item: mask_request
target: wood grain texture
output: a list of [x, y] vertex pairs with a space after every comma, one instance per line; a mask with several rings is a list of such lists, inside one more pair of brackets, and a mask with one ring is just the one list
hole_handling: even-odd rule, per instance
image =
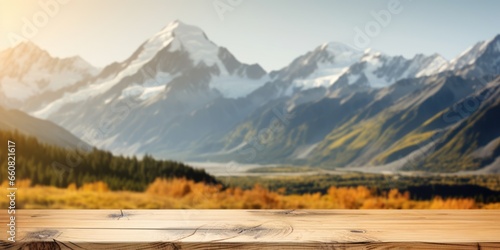
[[[17, 210], [16, 220], [17, 232], [17, 242], [13, 244], [6, 241], [7, 235], [4, 229], [0, 249], [321, 249], [325, 250], [342, 249], [500, 249], [500, 210]], [[7, 211], [3, 210], [0, 215], [0, 221], [4, 226], [8, 223]]]

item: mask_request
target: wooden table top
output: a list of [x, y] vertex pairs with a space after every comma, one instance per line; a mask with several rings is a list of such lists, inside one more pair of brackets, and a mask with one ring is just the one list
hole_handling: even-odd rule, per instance
[[[16, 243], [9, 242], [7, 232], [3, 230], [0, 249], [325, 249], [500, 249], [500, 210], [16, 210]], [[6, 209], [0, 212], [0, 222], [8, 231], [9, 216]]]

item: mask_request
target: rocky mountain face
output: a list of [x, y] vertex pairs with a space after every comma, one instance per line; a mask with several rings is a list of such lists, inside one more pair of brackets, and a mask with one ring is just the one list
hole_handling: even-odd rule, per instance
[[145, 42], [126, 61], [108, 66], [99, 74], [88, 80], [84, 86], [76, 89], [37, 111], [32, 112], [35, 116], [56, 122], [94, 145], [120, 153], [132, 154], [149, 152], [155, 154], [165, 154], [189, 148], [201, 138], [221, 133], [236, 123], [252, 110], [252, 106], [242, 98], [263, 85], [269, 79], [267, 74], [258, 64], [250, 65], [239, 62], [227, 49], [218, 46], [209, 40], [203, 31], [196, 27], [185, 24], [179, 21], [174, 21]]
[[420, 54], [410, 58], [389, 55], [371, 50], [361, 51], [340, 43], [326, 43], [298, 57], [282, 69], [267, 73], [259, 65], [240, 62], [229, 50], [213, 43], [201, 29], [175, 20], [142, 44], [128, 59], [97, 70], [78, 58], [60, 59], [52, 57], [32, 44], [24, 44], [0, 53], [0, 94], [5, 106], [20, 104], [21, 109], [37, 117], [55, 122], [90, 144], [122, 154], [152, 154], [157, 157], [181, 160], [262, 163], [310, 164], [330, 168], [360, 168], [378, 171], [420, 170], [425, 171], [498, 171], [498, 130], [491, 121], [498, 113], [498, 76], [500, 72], [500, 36], [478, 43], [449, 62], [437, 54], [428, 56]]
[[73, 87], [83, 80], [97, 74], [99, 70], [88, 63], [78, 56], [69, 58], [59, 58], [53, 57], [47, 52], [30, 42], [24, 42], [13, 48], [0, 52], [0, 79], [1, 105], [10, 107], [21, 108], [29, 110], [33, 108], [40, 108], [44, 103], [48, 103], [62, 97], [61, 91]]

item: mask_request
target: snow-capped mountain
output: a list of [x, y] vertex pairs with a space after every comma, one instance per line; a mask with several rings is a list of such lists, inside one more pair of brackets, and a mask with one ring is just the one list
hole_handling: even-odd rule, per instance
[[[175, 20], [142, 44], [126, 61], [110, 65], [83, 86], [33, 113], [37, 117], [54, 121], [81, 137], [90, 136], [89, 142], [97, 146], [123, 153], [142, 153], [147, 148], [152, 148], [156, 151], [186, 145], [204, 136], [216, 134], [231, 126], [253, 109], [252, 105], [242, 99], [269, 80], [267, 73], [257, 64], [250, 65], [239, 62], [227, 49], [218, 46], [208, 39], [201, 29]], [[166, 141], [173, 142], [165, 149]], [[215, 122], [213, 117], [219, 117]], [[206, 116], [211, 113], [215, 115]]]
[[55, 92], [73, 85], [84, 79], [97, 74], [99, 70], [88, 63], [78, 56], [69, 58], [59, 58], [53, 57], [47, 52], [30, 42], [23, 42], [13, 48], [0, 52], [0, 91], [5, 98], [3, 105], [18, 108], [31, 99], [49, 92]]
[[313, 62], [316, 69], [306, 76], [300, 77], [293, 80], [293, 87], [299, 89], [303, 90], [318, 87], [328, 87], [335, 83], [341, 75], [343, 75], [351, 65], [360, 60], [362, 53], [360, 51], [341, 43], [332, 42], [324, 44], [319, 47], [311, 54], [300, 60], [294, 64], [309, 65]]
[[444, 58], [437, 54], [427, 56], [419, 54], [410, 59], [405, 58], [401, 56], [390, 56], [368, 49], [364, 54], [359, 61], [351, 65], [342, 75], [338, 81], [344, 84], [353, 85], [351, 84], [364, 85], [376, 88], [386, 87], [401, 79], [408, 78], [412, 78], [432, 75], [440, 72], [442, 67], [447, 65], [448, 63]]
[[441, 71], [447, 70], [452, 71], [456, 71], [460, 70], [462, 75], [471, 76], [477, 76], [494, 75], [500, 73], [500, 35], [497, 36], [489, 40], [480, 42], [469, 48], [462, 53], [456, 58], [451, 61], [448, 67], [444, 66]]
[[[137, 67], [143, 66], [150, 61], [162, 50], [172, 53], [181, 51], [187, 54], [193, 67], [205, 67], [211, 69], [212, 72], [209, 87], [220, 92], [224, 97], [233, 98], [243, 97], [262, 85], [267, 79], [264, 77], [266, 73], [259, 65], [244, 65], [237, 60], [228, 50], [213, 43], [200, 28], [185, 24], [179, 21], [174, 21], [143, 44], [137, 57], [129, 68], [125, 70], [125, 73], [133, 73]], [[172, 75], [166, 76], [164, 72], [160, 72], [158, 81], [162, 81], [168, 84], [173, 77]], [[147, 89], [149, 84], [145, 84], [145, 88], [143, 92], [151, 94], [152, 89]], [[232, 83], [244, 80], [246, 82], [237, 85]]]
[[326, 43], [307, 53], [297, 58], [285, 68], [270, 73], [271, 81], [254, 92], [249, 96], [254, 103], [266, 103], [266, 101], [281, 98], [291, 98], [290, 108], [302, 103], [317, 101], [327, 96], [335, 96], [349, 94], [353, 91], [364, 91], [368, 89], [387, 87], [401, 79], [427, 76], [439, 73], [448, 63], [444, 58], [437, 54], [429, 56], [419, 54], [410, 59], [399, 56], [390, 56], [368, 49], [363, 52], [344, 44], [336, 42]]
[[279, 98], [285, 96], [290, 96], [298, 92], [320, 87], [327, 88], [336, 82], [341, 75], [346, 72], [350, 65], [360, 60], [363, 54], [361, 51], [344, 44], [335, 42], [326, 43], [303, 55], [297, 58], [284, 68], [270, 73], [271, 81], [263, 87], [252, 93], [252, 97], [257, 104], [262, 100]]
[[[142, 44], [133, 55], [106, 74], [98, 75], [95, 80], [86, 87], [67, 95], [63, 98], [34, 113], [38, 117], [48, 117], [66, 104], [83, 102], [89, 98], [101, 98], [106, 95], [105, 103], [109, 103], [123, 99], [131, 98], [146, 102], [153, 103], [160, 99], [169, 97], [181, 100], [199, 101], [200, 105], [217, 97], [234, 98], [243, 97], [262, 85], [268, 80], [266, 72], [257, 64], [251, 65], [242, 64], [225, 48], [219, 47], [209, 40], [203, 31], [197, 27], [185, 24], [179, 21], [174, 21]], [[194, 92], [200, 93], [199, 99], [195, 98]], [[185, 95], [185, 99], [180, 97]]]
[[390, 164], [412, 153], [418, 145], [427, 143], [430, 132], [439, 135], [451, 129], [458, 122], [439, 119], [444, 110], [451, 110], [478, 91], [487, 88], [486, 84], [500, 74], [500, 36], [477, 44], [449, 63], [437, 53], [429, 56], [419, 54], [411, 58], [389, 55], [371, 50], [361, 51], [337, 42], [326, 43], [298, 57], [286, 67], [268, 74], [259, 65], [242, 63], [227, 49], [212, 42], [200, 28], [174, 21], [148, 39], [126, 60], [111, 64], [101, 70], [96, 70], [79, 58], [57, 59], [32, 44], [24, 44], [0, 53], [0, 105], [17, 106], [40, 118], [47, 119], [60, 125], [91, 145], [121, 154], [152, 154], [157, 157], [181, 160], [200, 160], [229, 161], [242, 159], [241, 151], [256, 146], [269, 134], [273, 139], [265, 144], [253, 162], [314, 164], [343, 167], [347, 166], [360, 167], [372, 164]]

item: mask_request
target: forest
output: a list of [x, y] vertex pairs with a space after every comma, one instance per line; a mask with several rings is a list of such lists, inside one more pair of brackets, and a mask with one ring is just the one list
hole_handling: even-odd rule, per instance
[[[94, 149], [87, 151], [76, 149], [66, 149], [41, 143], [35, 137], [29, 137], [15, 131], [0, 131], [0, 152], [7, 152], [7, 140], [13, 141], [17, 144], [16, 161], [16, 179], [29, 179], [33, 185], [42, 185], [60, 187], [66, 187], [71, 183], [79, 187], [87, 183], [102, 181], [112, 190], [122, 190], [141, 191], [157, 178], [184, 178], [198, 182], [204, 182], [217, 185], [218, 181], [214, 177], [209, 175], [203, 170], [193, 168], [181, 163], [172, 161], [156, 160], [147, 155], [140, 160], [135, 157], [114, 156], [110, 152]], [[0, 171], [0, 178], [5, 181], [7, 173], [7, 159], [0, 159], [0, 167], [6, 171]], [[7, 154], [2, 154], [3, 158]]]
[[[108, 152], [96, 149], [85, 151], [66, 149], [41, 143], [34, 138], [25, 136], [17, 132], [0, 131], [0, 141], [5, 141], [0, 151], [7, 152], [7, 140], [16, 141], [16, 186], [18, 190], [18, 208], [220, 208], [243, 209], [293, 209], [297, 208], [324, 209], [336, 208], [349, 209], [453, 209], [500, 208], [500, 179], [498, 175], [471, 176], [417, 176], [364, 174], [355, 173], [275, 177], [260, 176], [254, 177], [214, 177], [199, 169], [195, 169], [182, 163], [155, 159], [148, 155], [140, 159], [133, 157], [115, 156]], [[7, 182], [7, 162], [2, 158], [0, 176], [3, 180], [1, 192], [6, 192]], [[2, 199], [0, 205], [6, 206], [7, 199]]]
[[379, 194], [395, 189], [404, 192], [409, 191], [413, 200], [429, 200], [436, 197], [447, 198], [471, 198], [478, 202], [500, 202], [500, 175], [451, 175], [447, 174], [439, 175], [412, 175], [390, 174], [375, 174], [347, 172], [336, 174], [325, 174], [289, 176], [243, 176], [219, 177], [220, 181], [228, 186], [246, 189], [252, 188], [257, 183], [268, 190], [275, 191], [286, 188], [286, 195], [297, 194], [317, 193], [325, 194], [331, 186], [342, 187], [352, 187], [363, 186], [370, 187]]

